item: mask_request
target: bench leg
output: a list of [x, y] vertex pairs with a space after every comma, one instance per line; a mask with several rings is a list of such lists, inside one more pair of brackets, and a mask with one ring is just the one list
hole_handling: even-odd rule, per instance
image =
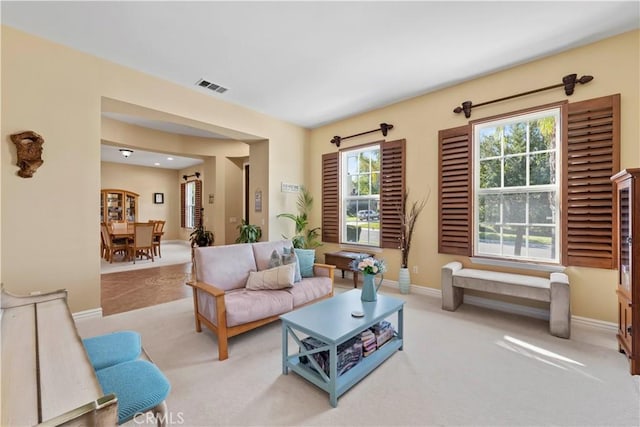
[[571, 311], [570, 308], [570, 292], [568, 279], [566, 275], [561, 273], [554, 273], [551, 275], [550, 302], [550, 333], [555, 336], [562, 338], [570, 338]]
[[453, 273], [457, 270], [461, 268], [461, 264], [457, 263], [450, 263], [442, 267], [441, 274], [442, 310], [455, 311], [463, 301], [464, 289], [453, 286]]

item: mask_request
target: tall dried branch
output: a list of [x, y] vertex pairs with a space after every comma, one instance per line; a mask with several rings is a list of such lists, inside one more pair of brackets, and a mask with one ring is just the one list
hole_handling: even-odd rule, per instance
[[402, 210], [398, 212], [401, 222], [401, 229], [400, 248], [402, 252], [401, 267], [406, 269], [408, 266], [408, 259], [410, 251], [415, 224], [420, 214], [424, 208], [430, 196], [431, 189], [429, 188], [425, 198], [411, 202], [409, 210], [407, 207], [409, 196], [409, 190], [407, 189], [403, 195]]

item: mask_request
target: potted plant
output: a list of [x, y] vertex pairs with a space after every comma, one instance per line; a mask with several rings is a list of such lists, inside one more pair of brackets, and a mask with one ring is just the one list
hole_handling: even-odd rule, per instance
[[209, 246], [213, 245], [214, 241], [214, 236], [213, 232], [208, 230], [201, 224], [200, 224], [191, 232], [190, 237], [191, 247], [202, 247]]
[[[313, 203], [313, 197], [305, 187], [301, 187], [297, 202], [298, 214], [284, 213], [277, 215], [278, 218], [288, 218], [295, 222], [295, 235], [291, 238], [294, 248], [303, 249], [314, 249], [322, 245], [318, 239], [320, 227], [309, 228], [308, 216], [311, 211]], [[289, 238], [287, 236], [282, 237]]]
[[399, 279], [398, 281], [401, 293], [409, 293], [410, 285], [410, 273], [408, 267], [408, 261], [415, 224], [420, 214], [425, 206], [430, 194], [430, 189], [425, 197], [420, 200], [413, 201], [408, 209], [407, 208], [409, 193], [408, 189], [403, 195], [402, 209], [398, 214], [401, 221], [401, 235], [400, 239], [401, 259], [401, 267], [399, 273]]
[[235, 242], [238, 243], [254, 243], [259, 241], [262, 235], [262, 231], [260, 226], [254, 225], [249, 223], [243, 219], [240, 225], [236, 226], [239, 231], [239, 236]]

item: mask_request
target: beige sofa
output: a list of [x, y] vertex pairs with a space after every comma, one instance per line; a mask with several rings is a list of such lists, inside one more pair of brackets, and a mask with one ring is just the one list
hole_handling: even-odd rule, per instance
[[228, 359], [228, 338], [235, 336], [268, 323], [278, 320], [280, 315], [307, 304], [333, 296], [334, 266], [314, 263], [313, 277], [305, 277], [288, 288], [275, 290], [250, 290], [245, 286], [251, 272], [269, 270], [271, 257], [274, 250], [283, 255], [284, 249], [292, 246], [290, 241], [283, 240], [274, 242], [265, 242], [194, 248], [194, 281], [187, 283], [193, 290], [195, 323], [196, 331], [201, 332], [202, 323], [217, 335], [219, 360]]

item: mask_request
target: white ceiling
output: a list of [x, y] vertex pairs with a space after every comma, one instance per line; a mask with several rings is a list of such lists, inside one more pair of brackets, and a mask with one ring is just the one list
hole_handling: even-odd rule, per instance
[[206, 130], [166, 121], [153, 120], [141, 117], [134, 116], [126, 114], [110, 112], [103, 112], [101, 116], [110, 118], [119, 121], [159, 131], [176, 134], [205, 138], [229, 139], [227, 136]]
[[[102, 2], [85, 1], [63, 2], [0, 2], [3, 23], [213, 96], [306, 127], [312, 128], [356, 114], [601, 39], [640, 27], [639, 1], [618, 2], [577, 1], [495, 2], [426, 1], [398, 2], [365, 1], [345, 2], [214, 2], [128, 2], [124, 1]], [[227, 93], [221, 94], [194, 85], [201, 78], [228, 88]], [[566, 69], [567, 73], [588, 74], [590, 70]], [[553, 83], [540, 81], [538, 86]]]
[[101, 161], [141, 166], [180, 170], [203, 163], [203, 159], [199, 159], [160, 153], [146, 151], [132, 148], [133, 153], [126, 159], [119, 150], [130, 147], [109, 146], [111, 145], [101, 144]]

